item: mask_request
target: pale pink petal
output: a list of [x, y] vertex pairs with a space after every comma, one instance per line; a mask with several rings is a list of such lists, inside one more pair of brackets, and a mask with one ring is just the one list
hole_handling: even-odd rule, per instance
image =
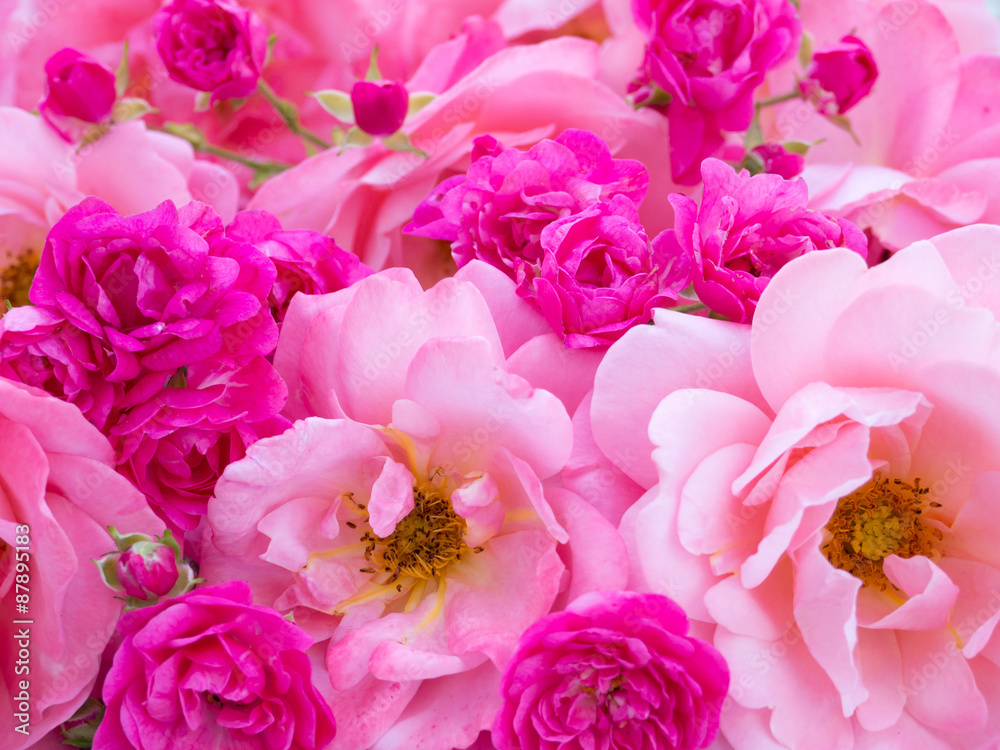
[[868, 699], [857, 708], [856, 716], [861, 728], [871, 732], [877, 732], [894, 726], [903, 713], [906, 696], [898, 689], [902, 676], [902, 662], [895, 633], [861, 628], [858, 633], [857, 661], [861, 671], [862, 682], [868, 693]]
[[595, 374], [605, 352], [599, 349], [579, 349], [567, 348], [561, 337], [552, 332], [530, 339], [508, 358], [507, 370], [524, 378], [534, 387], [548, 390], [560, 398], [569, 413], [575, 412], [581, 401], [593, 388]]
[[380, 474], [372, 486], [368, 503], [369, 519], [372, 531], [379, 537], [388, 537], [395, 528], [397, 523], [409, 514], [414, 509], [414, 477], [404, 466], [388, 458], [373, 459], [370, 463], [381, 462], [382, 466]]

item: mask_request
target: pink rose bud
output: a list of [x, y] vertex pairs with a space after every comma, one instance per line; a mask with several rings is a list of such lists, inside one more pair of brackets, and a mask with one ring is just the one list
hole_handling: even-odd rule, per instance
[[871, 90], [878, 76], [878, 70], [870, 49], [860, 38], [849, 35], [842, 38], [840, 42], [815, 53], [805, 73], [805, 78], [799, 83], [800, 89], [805, 97], [814, 102], [819, 112], [825, 115], [837, 115], [844, 114], [860, 102]]
[[779, 143], [766, 143], [753, 148], [752, 153], [763, 163], [763, 169], [765, 173], [778, 175], [788, 180], [792, 179], [800, 174], [804, 167], [804, 159], [802, 155], [790, 152]]
[[172, 79], [200, 91], [212, 92], [212, 101], [244, 97], [255, 91], [267, 54], [267, 30], [259, 17], [233, 0], [172, 0], [157, 12], [152, 21], [157, 49]]
[[115, 75], [112, 71], [92, 58], [73, 48], [64, 48], [51, 56], [45, 64], [46, 82], [46, 95], [40, 103], [39, 111], [43, 118], [67, 139], [65, 118], [73, 118], [90, 123], [100, 123], [110, 116], [116, 98]]
[[178, 572], [174, 550], [165, 545], [148, 542], [137, 542], [119, 557], [116, 567], [119, 581], [127, 595], [143, 600], [166, 595], [177, 582]]
[[357, 126], [366, 133], [376, 136], [385, 136], [395, 134], [405, 122], [409, 100], [408, 93], [403, 83], [399, 81], [378, 83], [358, 80], [351, 91], [351, 101]]

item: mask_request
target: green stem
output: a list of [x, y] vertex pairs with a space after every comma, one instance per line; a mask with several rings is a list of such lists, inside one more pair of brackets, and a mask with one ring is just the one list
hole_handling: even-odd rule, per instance
[[796, 89], [785, 94], [762, 100], [756, 103], [756, 107], [759, 109], [794, 99], [802, 99], [802, 93]]
[[286, 100], [281, 99], [271, 87], [261, 78], [258, 82], [258, 89], [264, 98], [269, 102], [279, 115], [287, 128], [301, 137], [311, 144], [322, 149], [330, 149], [332, 145], [302, 126], [295, 106]]
[[245, 166], [253, 170], [257, 176], [269, 176], [289, 169], [293, 165], [267, 160], [255, 160], [241, 155], [233, 151], [209, 144], [200, 130], [187, 125], [169, 122], [164, 124], [163, 131], [187, 141], [196, 152], [211, 154]]

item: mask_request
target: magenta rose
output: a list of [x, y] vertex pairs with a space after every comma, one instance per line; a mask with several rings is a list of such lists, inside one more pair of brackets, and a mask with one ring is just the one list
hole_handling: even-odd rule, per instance
[[357, 126], [366, 133], [377, 136], [386, 136], [397, 132], [402, 126], [408, 111], [409, 96], [403, 82], [380, 82], [358, 81], [353, 86], [350, 97]]
[[632, 0], [635, 21], [648, 38], [645, 60], [631, 86], [636, 102], [659, 107], [670, 119], [671, 166], [674, 180], [681, 184], [697, 184], [701, 160], [715, 153], [722, 146], [722, 131], [746, 131], [753, 118], [753, 92], [761, 83], [766, 72], [789, 58], [797, 49], [802, 27], [793, 4], [788, 0]]
[[803, 95], [815, 102], [818, 110], [825, 115], [840, 115], [846, 113], [869, 94], [878, 76], [878, 69], [871, 51], [864, 41], [852, 35], [846, 35], [838, 43], [816, 52], [799, 85]]
[[722, 704], [728, 689], [729, 671], [720, 654], [709, 644], [688, 636], [688, 622], [683, 610], [664, 596], [621, 591], [588, 593], [576, 599], [564, 611], [544, 616], [523, 633], [500, 681], [503, 706], [493, 725], [493, 741], [499, 750], [541, 750], [556, 747], [566, 750], [672, 748], [676, 750], [696, 750], [712, 743], [718, 731]]
[[267, 211], [241, 211], [226, 229], [227, 237], [245, 240], [267, 255], [276, 267], [277, 277], [268, 300], [275, 318], [280, 323], [284, 318], [291, 300], [296, 293], [315, 295], [338, 291], [370, 275], [373, 271], [361, 262], [357, 256], [343, 249], [329, 236], [310, 230], [283, 230], [277, 219]]
[[635, 203], [618, 194], [606, 203], [601, 203], [550, 224], [542, 231], [541, 244], [544, 252], [539, 276], [531, 281], [531, 292], [550, 325], [564, 337], [567, 346], [574, 348], [606, 346], [619, 338], [631, 327], [651, 320], [653, 308], [676, 303], [678, 293], [690, 284], [691, 264], [687, 256], [678, 255], [670, 257], [652, 248], [641, 225]]
[[694, 259], [693, 290], [708, 308], [737, 322], [751, 322], [761, 293], [778, 270], [794, 258], [819, 249], [845, 247], [866, 258], [868, 250], [866, 237], [852, 222], [807, 209], [808, 193], [804, 180], [787, 181], [778, 175], [766, 174], [751, 175], [745, 170], [738, 173], [729, 165], [716, 159], [706, 159], [702, 166], [704, 191], [700, 208], [692, 198], [678, 194], [670, 195], [670, 202], [675, 211], [675, 227], [660, 234], [653, 242], [653, 246], [668, 255]]
[[99, 123], [109, 118], [116, 98], [115, 73], [88, 55], [72, 48], [64, 48], [51, 56], [45, 64], [46, 84], [46, 93], [39, 105], [39, 113], [65, 140], [71, 140], [68, 117], [88, 123]]
[[267, 360], [277, 341], [277, 327], [268, 303], [277, 274], [273, 262], [249, 241], [228, 235], [219, 217], [205, 205], [193, 203], [178, 209], [169, 201], [144, 214], [124, 217], [99, 200], [89, 199], [70, 210], [51, 230], [30, 295], [36, 306], [12, 309], [0, 321], [0, 373], [39, 386], [81, 408], [89, 419], [112, 439], [121, 471], [135, 483], [176, 530], [195, 527], [221, 471], [259, 437], [280, 433], [289, 423], [279, 416], [288, 390]]
[[103, 684], [102, 697], [108, 708], [94, 739], [94, 747], [121, 750], [160, 747], [187, 750], [224, 747], [269, 750], [323, 750], [335, 737], [335, 722], [329, 708], [311, 681], [311, 663], [305, 652], [312, 644], [311, 637], [272, 609], [253, 605], [250, 589], [243, 581], [198, 590], [125, 615], [118, 625], [123, 639]]
[[258, 16], [233, 0], [171, 0], [154, 15], [152, 21], [157, 50], [172, 79], [197, 90], [212, 93], [212, 101], [250, 96], [256, 89], [267, 54], [267, 30]]
[[33, 744], [75, 713], [91, 693], [104, 653], [124, 604], [105, 586], [93, 561], [115, 546], [107, 527], [112, 523], [146, 534], [159, 534], [163, 527], [151, 512], [141, 494], [114, 470], [114, 453], [106, 438], [72, 406], [38, 390], [0, 378], [0, 479], [3, 489], [0, 511], [0, 635], [3, 639], [3, 657], [0, 661], [0, 743], [5, 750], [18, 750]]
[[543, 255], [540, 239], [543, 229], [553, 222], [620, 194], [639, 206], [645, 196], [648, 184], [647, 170], [638, 161], [613, 159], [606, 142], [591, 132], [571, 129], [564, 132], [554, 141], [544, 140], [525, 152], [515, 148], [506, 149], [492, 136], [481, 136], [475, 140], [468, 172], [445, 180], [416, 208], [413, 221], [403, 230], [407, 233], [451, 242], [453, 255], [460, 268], [478, 257], [521, 283], [535, 276]]

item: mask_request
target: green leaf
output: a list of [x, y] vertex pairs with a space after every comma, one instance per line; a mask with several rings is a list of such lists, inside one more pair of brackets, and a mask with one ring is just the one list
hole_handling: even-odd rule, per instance
[[188, 123], [184, 123], [166, 122], [163, 127], [166, 132], [184, 139], [190, 143], [196, 148], [204, 148], [208, 143], [206, 135], [195, 125]]
[[750, 125], [744, 136], [744, 147], [746, 151], [750, 151], [754, 148], [764, 143], [764, 138], [759, 119], [759, 114], [755, 109], [754, 117]]
[[271, 61], [273, 56], [273, 50], [279, 35], [272, 33], [267, 40], [267, 48], [264, 65], [265, 68]]
[[408, 135], [402, 131], [397, 131], [396, 133], [382, 139], [383, 144], [388, 148], [394, 151], [414, 153], [424, 158], [428, 158], [428, 153], [414, 147]]
[[370, 82], [379, 81], [383, 78], [378, 65], [378, 61], [379, 47], [376, 45], [373, 50], [370, 60], [369, 67], [364, 80]]
[[355, 126], [350, 128], [347, 132], [341, 147], [341, 154], [346, 148], [355, 147], [361, 147], [369, 145], [374, 142], [374, 138], [370, 135], [361, 130]]
[[327, 112], [343, 122], [354, 123], [354, 117], [353, 108], [350, 95], [345, 92], [336, 90], [325, 90], [309, 93], [309, 95], [315, 98], [323, 109]]
[[857, 136], [852, 129], [849, 119], [842, 115], [829, 115], [825, 118], [837, 127], [846, 131], [852, 138], [856, 144], [860, 146], [861, 144]]
[[124, 95], [128, 87], [129, 81], [129, 66], [128, 62], [129, 48], [129, 42], [127, 37], [124, 42], [122, 57], [116, 72], [115, 84], [116, 94], [120, 97]]
[[196, 112], [203, 112], [208, 111], [211, 107], [211, 92], [199, 92], [195, 98], [195, 104], [194, 108]]
[[115, 101], [112, 111], [112, 121], [116, 123], [126, 122], [140, 118], [148, 114], [159, 112], [159, 110], [153, 107], [150, 103], [143, 99], [139, 98], [124, 97]]

